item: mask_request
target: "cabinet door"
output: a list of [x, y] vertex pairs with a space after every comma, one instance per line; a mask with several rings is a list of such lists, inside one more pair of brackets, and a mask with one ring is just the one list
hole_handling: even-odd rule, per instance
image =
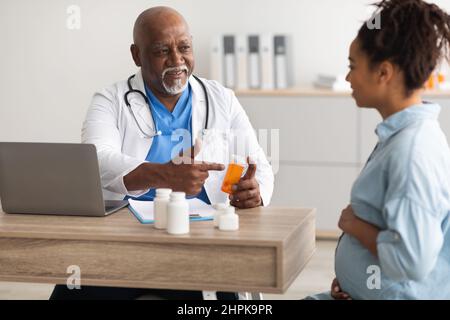
[[440, 125], [449, 142], [450, 142], [450, 99], [444, 99], [440, 98], [442, 99], [432, 99], [432, 101], [437, 103], [442, 107], [439, 119]]
[[357, 144], [359, 137], [357, 136], [358, 128], [357, 108], [350, 98], [304, 97], [240, 97], [240, 101], [247, 113], [255, 129], [280, 129], [279, 135], [280, 139], [280, 160], [291, 161], [341, 163], [354, 163], [358, 162]]
[[316, 227], [318, 231], [327, 231], [338, 232], [337, 224], [342, 210], [349, 204], [351, 187], [353, 183], [360, 171], [359, 167], [307, 167], [287, 165], [282, 163], [279, 171], [275, 177], [275, 187], [271, 206], [289, 206], [317, 208], [317, 214]]

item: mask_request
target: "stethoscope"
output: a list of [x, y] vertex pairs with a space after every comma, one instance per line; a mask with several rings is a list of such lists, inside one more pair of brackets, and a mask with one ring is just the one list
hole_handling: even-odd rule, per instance
[[[153, 133], [149, 134], [144, 131], [139, 124], [131, 107], [131, 105], [128, 99], [128, 95], [132, 93], [136, 93], [142, 96], [147, 105], [149, 106], [151, 115], [156, 129], [156, 124], [154, 120], [153, 114], [151, 111], [151, 103], [147, 97], [142, 91], [138, 90], [132, 88], [131, 81], [136, 75], [131, 75], [127, 81], [128, 87], [128, 91], [124, 95], [124, 100], [137, 126], [145, 138], [149, 138], [149, 139], [162, 135], [161, 131], [155, 129]], [[204, 128], [203, 133], [207, 132], [208, 127], [209, 109], [209, 102], [208, 93], [205, 85], [196, 75], [192, 75], [201, 85], [205, 95], [206, 105], [206, 119]]]

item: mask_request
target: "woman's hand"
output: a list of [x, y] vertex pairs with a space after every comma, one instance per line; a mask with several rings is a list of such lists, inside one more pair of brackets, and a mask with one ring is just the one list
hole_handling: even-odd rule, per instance
[[331, 296], [336, 300], [352, 300], [350, 296], [346, 293], [341, 290], [341, 289], [338, 281], [336, 277], [332, 282], [331, 289]]
[[338, 227], [343, 231], [347, 233], [352, 234], [352, 227], [354, 227], [355, 221], [359, 220], [358, 219], [353, 210], [350, 204], [343, 210], [342, 210], [340, 218], [338, 223]]
[[377, 239], [380, 229], [376, 226], [364, 221], [356, 216], [351, 205], [348, 205], [342, 212], [338, 223], [338, 227], [345, 233], [350, 235], [356, 238], [366, 248], [376, 257], [378, 256], [377, 245]]

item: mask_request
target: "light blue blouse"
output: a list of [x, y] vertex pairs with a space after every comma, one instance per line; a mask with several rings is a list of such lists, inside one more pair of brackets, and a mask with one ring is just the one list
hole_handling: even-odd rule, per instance
[[[341, 238], [336, 251], [335, 262], [335, 272], [342, 289], [355, 299], [450, 299], [450, 230], [449, 226], [450, 198], [450, 152], [446, 138], [440, 128], [438, 121], [440, 105], [425, 103], [410, 107], [387, 118], [376, 129], [379, 141], [369, 160], [352, 187], [351, 196], [351, 204], [356, 216], [382, 229], [377, 238], [378, 258], [374, 256], [354, 237], [344, 234]], [[380, 269], [379, 286], [375, 281]]]

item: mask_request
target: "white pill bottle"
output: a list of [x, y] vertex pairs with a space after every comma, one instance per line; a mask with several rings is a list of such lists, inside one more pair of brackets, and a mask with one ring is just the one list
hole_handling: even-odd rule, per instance
[[219, 230], [224, 231], [235, 231], [239, 230], [239, 217], [235, 212], [235, 208], [231, 206], [223, 210], [223, 212], [219, 217]]
[[160, 188], [156, 190], [156, 196], [154, 200], [154, 227], [157, 229], [167, 229], [167, 207], [170, 199], [170, 195], [172, 191], [171, 189]]
[[185, 196], [185, 192], [172, 192], [170, 195], [170, 201], [167, 207], [167, 233], [175, 235], [186, 234], [190, 232], [189, 225], [189, 206]]

